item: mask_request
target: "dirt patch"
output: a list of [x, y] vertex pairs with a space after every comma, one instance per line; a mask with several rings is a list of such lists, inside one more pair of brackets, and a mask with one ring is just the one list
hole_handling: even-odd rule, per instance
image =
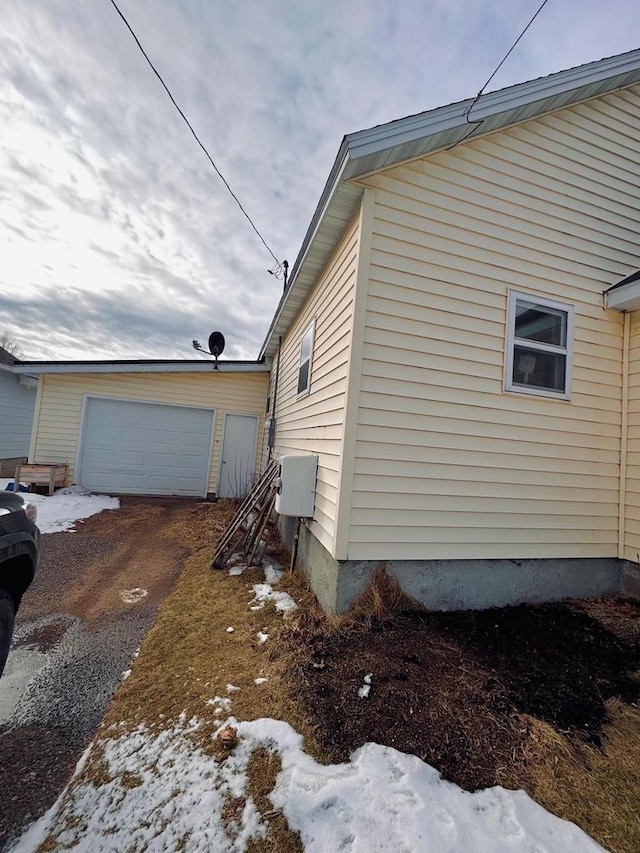
[[18, 648], [25, 647], [34, 648], [41, 652], [46, 652], [55, 648], [62, 640], [68, 631], [69, 625], [69, 620], [62, 618], [52, 620], [46, 624], [33, 629], [24, 636], [14, 640], [13, 647]]
[[[529, 730], [527, 716], [545, 721], [560, 732], [578, 732], [589, 742], [600, 746], [603, 726], [609, 719], [606, 701], [614, 697], [630, 705], [640, 700], [640, 685], [633, 673], [640, 667], [640, 645], [618, 638], [577, 603], [504, 608], [479, 612], [449, 613], [406, 612], [390, 621], [374, 622], [367, 631], [349, 624], [322, 637], [318, 627], [301, 626], [294, 642], [303, 637], [310, 652], [301, 672], [300, 699], [322, 728], [321, 743], [339, 760], [370, 739], [415, 754], [437, 767], [448, 778], [470, 791], [499, 782], [518, 759], [525, 761]], [[365, 675], [371, 673], [371, 689], [365, 699], [358, 695]], [[323, 667], [317, 667], [319, 642]], [[634, 605], [621, 603], [627, 610]]]
[[319, 612], [301, 614], [283, 635], [291, 655], [291, 685], [314, 727], [320, 745], [334, 761], [345, 761], [352, 751], [370, 740], [416, 755], [438, 769], [444, 777], [471, 791], [498, 784], [511, 788], [522, 787], [549, 810], [574, 821], [612, 851], [631, 853], [640, 847], [640, 678], [640, 637], [638, 633], [640, 606], [631, 602], [612, 598], [599, 601], [512, 607], [479, 612], [429, 613], [419, 609], [363, 620], [361, 611], [340, 622], [325, 619]]

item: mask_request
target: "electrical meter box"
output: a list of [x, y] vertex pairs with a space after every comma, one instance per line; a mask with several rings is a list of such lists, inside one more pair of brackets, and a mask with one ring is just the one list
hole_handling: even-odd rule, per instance
[[276, 489], [275, 508], [278, 513], [285, 516], [304, 517], [313, 517], [314, 510], [318, 457], [317, 455], [286, 455], [280, 458], [278, 475], [276, 481]]

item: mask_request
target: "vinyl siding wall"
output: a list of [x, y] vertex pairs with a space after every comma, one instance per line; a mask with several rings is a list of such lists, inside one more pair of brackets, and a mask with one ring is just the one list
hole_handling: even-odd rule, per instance
[[[621, 434], [622, 314], [603, 310], [603, 290], [638, 267], [637, 190], [640, 179], [640, 89], [636, 87], [473, 141], [368, 179], [376, 195], [351, 507], [348, 559], [394, 559], [612, 557], [617, 555]], [[508, 289], [575, 305], [574, 350], [570, 402], [503, 391]], [[640, 451], [640, 375], [635, 377], [636, 449]], [[631, 471], [640, 485], [640, 452]], [[636, 359], [640, 341], [636, 322]]]
[[[260, 417], [258, 436], [262, 434], [268, 379], [268, 373], [224, 373], [224, 367], [218, 372], [195, 374], [50, 374], [41, 376], [42, 389], [40, 403], [36, 416], [31, 459], [40, 462], [68, 462], [70, 482], [74, 481], [84, 395], [201, 407], [216, 410], [213, 451], [208, 488], [212, 493], [217, 491], [219, 462], [222, 442], [223, 415], [227, 412], [252, 414]], [[261, 442], [257, 449], [256, 470], [260, 469]]]
[[11, 372], [0, 369], [0, 459], [27, 456], [29, 447], [36, 395], [36, 390], [19, 383], [19, 376]]
[[[277, 426], [275, 456], [293, 453], [313, 453], [319, 455], [319, 464], [314, 519], [310, 526], [311, 531], [330, 553], [334, 553], [338, 489], [342, 452], [346, 389], [352, 324], [354, 291], [359, 235], [358, 219], [354, 219], [348, 227], [300, 312], [282, 343], [281, 362], [277, 400]], [[298, 398], [297, 389], [301, 338], [313, 320], [315, 327], [311, 366], [310, 394]]]
[[640, 563], [640, 362], [640, 311], [636, 311], [631, 314], [629, 342], [628, 412], [625, 497], [624, 558]]

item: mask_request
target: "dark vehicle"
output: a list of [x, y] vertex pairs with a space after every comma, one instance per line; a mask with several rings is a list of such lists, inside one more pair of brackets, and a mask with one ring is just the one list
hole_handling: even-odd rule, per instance
[[0, 491], [0, 675], [2, 674], [11, 643], [15, 615], [23, 595], [33, 579], [38, 563], [40, 543], [40, 531], [36, 525], [37, 511], [35, 506], [12, 492]]

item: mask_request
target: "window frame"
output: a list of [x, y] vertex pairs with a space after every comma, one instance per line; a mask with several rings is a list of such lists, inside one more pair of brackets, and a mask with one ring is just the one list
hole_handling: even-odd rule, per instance
[[[299, 388], [300, 382], [300, 375], [304, 366], [308, 361], [308, 367], [306, 387], [302, 390], [297, 390], [296, 398], [299, 399], [309, 395], [311, 386], [311, 373], [315, 332], [315, 318], [305, 329], [300, 339], [299, 358], [299, 362], [297, 376], [297, 389]], [[303, 359], [303, 349], [306, 336], [310, 334], [310, 346], [308, 359]]]
[[[546, 298], [509, 289], [508, 295], [507, 326], [504, 389], [507, 392], [564, 400], [571, 400], [571, 381], [573, 354], [574, 320], [574, 306]], [[514, 351], [517, 345], [542, 352], [565, 355], [564, 391], [558, 391], [548, 388], [531, 387], [516, 383], [513, 379]], [[549, 308], [566, 313], [566, 340], [564, 348], [515, 336], [516, 306], [519, 300], [544, 308]]]

